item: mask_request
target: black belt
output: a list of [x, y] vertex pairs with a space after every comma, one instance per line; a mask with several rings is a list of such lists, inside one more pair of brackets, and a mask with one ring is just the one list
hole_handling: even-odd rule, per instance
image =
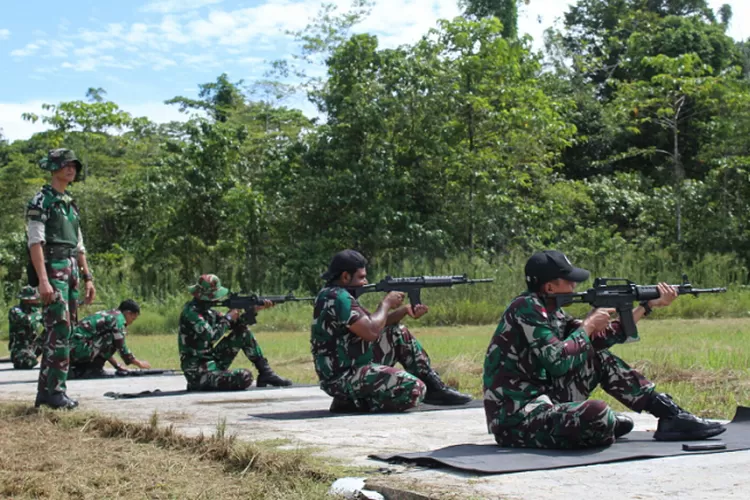
[[78, 254], [78, 249], [75, 247], [69, 247], [58, 245], [44, 245], [44, 255], [46, 259], [53, 260], [58, 260], [67, 258], [71, 257], [76, 258]]

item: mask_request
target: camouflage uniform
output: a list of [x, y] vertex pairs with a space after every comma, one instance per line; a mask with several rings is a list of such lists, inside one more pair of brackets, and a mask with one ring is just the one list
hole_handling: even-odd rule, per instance
[[131, 364], [136, 358], [126, 345], [125, 338], [127, 333], [126, 326], [126, 321], [123, 313], [117, 309], [107, 311], [100, 311], [83, 319], [73, 330], [71, 339], [70, 360], [71, 370], [92, 367], [96, 369], [101, 369], [107, 360], [117, 352], [126, 364]]
[[262, 351], [250, 329], [240, 320], [231, 324], [225, 315], [210, 308], [210, 304], [199, 300], [192, 300], [185, 305], [179, 321], [179, 349], [182, 369], [187, 380], [189, 390], [244, 390], [252, 384], [253, 374], [247, 369], [228, 369], [241, 349], [252, 363], [264, 358]]
[[[331, 396], [352, 401], [360, 409], [372, 411], [402, 411], [419, 405], [425, 398], [426, 386], [420, 379], [431, 373], [429, 357], [417, 339], [413, 337], [404, 325], [392, 325], [384, 329], [376, 343], [367, 342], [350, 331], [348, 327], [369, 314], [346, 289], [336, 286], [327, 286], [320, 291], [316, 299], [311, 334], [311, 348], [321, 389]], [[401, 363], [407, 371], [394, 368], [396, 362]]]
[[582, 448], [608, 445], [614, 443], [615, 413], [601, 400], [586, 400], [599, 383], [605, 391], [629, 408], [639, 412], [645, 409], [654, 388], [653, 384], [607, 349], [617, 343], [625, 342], [625, 337], [617, 321], [610, 323], [607, 329], [589, 337], [581, 327], [582, 322], [559, 309], [550, 313], [536, 293], [527, 292], [514, 299], [503, 315], [487, 351], [483, 376], [484, 404], [488, 428], [501, 446], [548, 448]]
[[[40, 222], [44, 226], [45, 238], [43, 249], [45, 256], [45, 264], [49, 282], [55, 291], [54, 300], [43, 308], [43, 314], [46, 336], [44, 341], [38, 386], [38, 392], [45, 392], [49, 394], [65, 392], [69, 360], [69, 342], [71, 331], [71, 326], [77, 322], [77, 306], [79, 294], [79, 270], [77, 262], [77, 253], [81, 250], [79, 211], [73, 199], [68, 192], [58, 193], [50, 185], [46, 185], [29, 201], [26, 212], [27, 225]], [[48, 163], [55, 161], [70, 161], [70, 157], [75, 158], [68, 150], [53, 150], [48, 158]], [[42, 167], [48, 170], [55, 168], [49, 167]], [[54, 155], [61, 151], [62, 155]]]
[[9, 348], [11, 360], [15, 369], [30, 369], [37, 365], [37, 359], [42, 351], [41, 345], [42, 335], [41, 307], [28, 301], [40, 299], [37, 290], [30, 286], [25, 286], [19, 295], [22, 300], [20, 304], [11, 308], [8, 315], [9, 319]]

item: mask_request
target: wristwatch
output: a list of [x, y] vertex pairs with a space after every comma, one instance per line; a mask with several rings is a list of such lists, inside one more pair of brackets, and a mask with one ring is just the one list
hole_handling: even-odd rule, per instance
[[82, 273], [82, 277], [85, 282], [93, 281], [93, 277], [92, 273], [88, 272], [90, 273]]
[[643, 317], [647, 316], [651, 314], [653, 310], [648, 303], [648, 301], [643, 301], [639, 304], [644, 308], [644, 312]]

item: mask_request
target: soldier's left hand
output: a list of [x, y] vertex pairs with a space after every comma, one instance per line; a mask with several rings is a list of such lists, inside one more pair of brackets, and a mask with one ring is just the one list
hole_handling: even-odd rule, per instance
[[255, 308], [256, 312], [265, 309], [274, 307], [276, 305], [270, 300], [266, 299], [265, 301], [264, 299], [264, 304], [261, 306], [255, 306]]
[[96, 293], [95, 287], [93, 281], [85, 281], [85, 295], [84, 304], [89, 305], [93, 303], [95, 299]]
[[429, 310], [428, 306], [424, 304], [419, 304], [415, 306], [409, 304], [405, 306], [407, 314], [412, 318], [417, 319], [426, 314]]
[[678, 294], [674, 287], [664, 282], [662, 282], [657, 285], [660, 294], [659, 298], [650, 300], [648, 305], [653, 308], [660, 307], [665, 307], [669, 305], [677, 298]]

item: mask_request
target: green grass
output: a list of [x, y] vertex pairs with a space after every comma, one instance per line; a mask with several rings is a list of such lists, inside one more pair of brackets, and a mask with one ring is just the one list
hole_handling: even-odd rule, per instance
[[[494, 282], [472, 285], [458, 285], [451, 288], [423, 289], [422, 301], [430, 306], [430, 313], [420, 320], [420, 326], [469, 325], [482, 325], [495, 323], [510, 300], [525, 288], [523, 270], [528, 255], [511, 254], [492, 261], [463, 255], [447, 259], [415, 259], [395, 262], [376, 261], [368, 270], [368, 278], [374, 283], [388, 274], [395, 276], [446, 275], [467, 274], [472, 278], [492, 278]], [[654, 318], [679, 318], [750, 317], [750, 288], [746, 287], [748, 272], [735, 255], [708, 255], [689, 265], [681, 262], [666, 251], [645, 253], [625, 249], [618, 255], [591, 256], [570, 254], [574, 262], [592, 271], [592, 276], [615, 276], [627, 278], [639, 284], [653, 284], [660, 280], [680, 284], [682, 272], [687, 273], [695, 287], [729, 287], [728, 293], [681, 298], [668, 308], [656, 310]], [[125, 298], [134, 298], [141, 303], [142, 315], [130, 332], [139, 335], [176, 334], [180, 312], [190, 297], [187, 291], [187, 283], [177, 286], [179, 280], [174, 276], [164, 276], [164, 283], [172, 283], [172, 287], [137, 284], [137, 276], [107, 270], [106, 266], [94, 267], [97, 272], [97, 304], [81, 308], [80, 318], [100, 310], [114, 308]], [[260, 313], [254, 331], [308, 331], [312, 310], [310, 303], [288, 303]], [[6, 283], [8, 295], [0, 298], [0, 311], [6, 311], [18, 302], [11, 298], [23, 283]], [[364, 295], [362, 302], [367, 308], [374, 308], [383, 296], [380, 292]], [[262, 291], [268, 294], [283, 294], [288, 290], [280, 285], [266, 284]], [[0, 338], [7, 338], [7, 321], [0, 321]], [[311, 290], [295, 290], [298, 297], [314, 294]], [[580, 292], [591, 285], [591, 280], [578, 286]], [[576, 312], [586, 310], [584, 306], [570, 309]]]
[[[750, 318], [721, 318], [716, 319], [682, 320], [673, 319], [645, 320], [639, 323], [641, 342], [615, 346], [614, 352], [636, 367], [657, 384], [657, 388], [674, 396], [680, 405], [700, 415], [721, 418], [731, 418], [736, 405], [750, 405]], [[431, 357], [433, 364], [446, 381], [481, 398], [481, 378], [484, 355], [495, 326], [423, 327], [420, 322], [412, 321], [409, 324], [412, 331], [420, 340]], [[309, 348], [309, 333], [302, 331], [256, 332], [259, 343], [273, 366], [280, 374], [300, 383], [317, 383]], [[128, 344], [137, 357], [150, 361], [154, 367], [179, 368], [176, 335], [129, 335]], [[240, 353], [233, 366], [253, 368], [249, 361]], [[594, 396], [604, 398], [619, 410], [624, 407], [598, 390]], [[7, 352], [6, 345], [2, 345], [2, 356]]]

